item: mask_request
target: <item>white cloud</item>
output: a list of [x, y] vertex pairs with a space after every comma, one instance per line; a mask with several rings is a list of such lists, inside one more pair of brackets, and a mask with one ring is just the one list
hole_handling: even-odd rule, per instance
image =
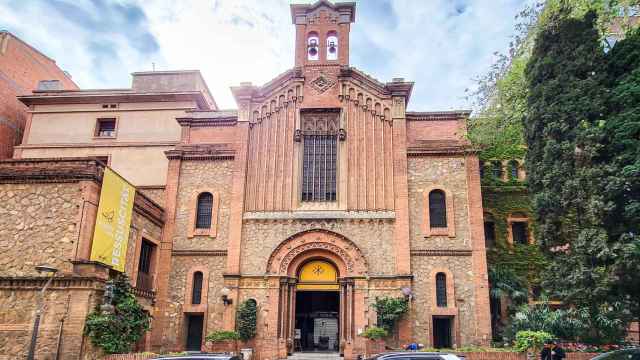
[[[206, 0], [183, 1], [161, 0], [120, 0], [113, 3], [115, 8], [137, 5], [147, 19], [134, 18], [137, 24], [130, 28], [108, 30], [92, 28], [96, 25], [61, 16], [51, 10], [49, 2], [37, 1], [0, 3], [0, 23], [59, 62], [62, 68], [71, 72], [81, 87], [128, 87], [130, 82], [129, 74], [134, 71], [150, 70], [152, 61], [156, 63], [156, 69], [200, 69], [221, 108], [236, 107], [228, 87], [247, 81], [261, 85], [293, 66], [295, 29], [290, 20], [289, 0]], [[420, 110], [442, 110], [467, 107], [463, 90], [473, 84], [472, 78], [486, 71], [493, 60], [493, 51], [505, 51], [513, 31], [514, 17], [527, 0], [363, 0], [358, 2], [356, 22], [352, 27], [351, 50], [351, 64], [384, 82], [399, 76], [416, 82], [409, 109]], [[142, 51], [135, 44], [132, 35], [147, 31], [158, 44], [158, 51]], [[90, 1], [79, 5], [94, 17], [117, 16], [117, 12], [104, 13], [104, 9], [93, 8]], [[105, 52], [96, 54], [96, 46], [101, 41], [112, 44], [118, 56], [111, 58]]]

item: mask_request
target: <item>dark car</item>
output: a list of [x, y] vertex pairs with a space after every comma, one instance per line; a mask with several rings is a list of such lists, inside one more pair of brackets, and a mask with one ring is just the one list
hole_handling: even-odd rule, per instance
[[464, 359], [455, 354], [448, 353], [430, 352], [423, 352], [406, 351], [402, 352], [391, 352], [379, 354], [367, 360], [459, 360]]
[[616, 350], [618, 351], [609, 352], [596, 356], [591, 360], [640, 360], [640, 348], [630, 348], [632, 349]]
[[175, 355], [159, 356], [150, 360], [242, 360], [240, 356], [222, 353], [208, 353], [195, 352], [191, 353], [187, 353], [186, 355]]

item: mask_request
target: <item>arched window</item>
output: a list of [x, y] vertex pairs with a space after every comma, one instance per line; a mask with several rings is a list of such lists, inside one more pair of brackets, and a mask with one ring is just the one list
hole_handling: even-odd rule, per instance
[[338, 58], [338, 40], [337, 33], [334, 31], [330, 31], [327, 35], [326, 43], [326, 47], [327, 51], [326, 56], [327, 60], [337, 60]]
[[318, 60], [319, 58], [319, 38], [317, 33], [316, 32], [312, 32], [308, 34], [307, 41], [307, 48], [308, 60]]
[[493, 161], [492, 164], [492, 172], [493, 176], [497, 179], [501, 179], [502, 177], [502, 163], [499, 161]]
[[511, 178], [515, 180], [519, 179], [518, 174], [518, 169], [519, 165], [517, 161], [515, 160], [511, 160], [509, 163], [509, 173]]
[[201, 304], [202, 293], [203, 281], [203, 273], [199, 271], [198, 271], [193, 274], [192, 293], [192, 299], [191, 303], [195, 305], [200, 304]]
[[445, 195], [444, 191], [440, 190], [432, 190], [429, 194], [429, 214], [430, 228], [438, 227], [442, 228], [447, 227], [447, 223], [446, 204]]
[[207, 229], [211, 227], [212, 215], [213, 199], [213, 195], [208, 192], [204, 192], [199, 195], [197, 199], [196, 222], [196, 229]]
[[447, 307], [447, 294], [446, 275], [441, 272], [436, 274], [436, 303], [437, 307]]

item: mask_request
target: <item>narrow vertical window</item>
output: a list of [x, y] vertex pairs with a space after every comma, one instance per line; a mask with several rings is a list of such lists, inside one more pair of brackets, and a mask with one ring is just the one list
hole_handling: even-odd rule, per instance
[[436, 273], [436, 303], [437, 307], [447, 307], [447, 294], [446, 275], [443, 273]]
[[495, 161], [493, 162], [492, 163], [492, 170], [493, 176], [497, 179], [502, 179], [502, 173], [503, 175], [502, 167], [502, 163], [499, 161]]
[[429, 217], [430, 227], [437, 227], [442, 228], [447, 227], [447, 223], [446, 204], [445, 195], [444, 191], [440, 190], [432, 190], [429, 194]]
[[327, 34], [326, 47], [327, 51], [326, 56], [327, 60], [337, 60], [338, 58], [338, 39], [336, 31], [332, 31]]
[[485, 244], [487, 248], [493, 248], [495, 245], [495, 223], [490, 221], [485, 221], [484, 224]]
[[192, 304], [196, 305], [201, 303], [202, 292], [203, 280], [203, 273], [199, 271], [198, 271], [193, 274], [192, 293]]
[[514, 160], [513, 160], [509, 162], [509, 169], [510, 177], [515, 180], [519, 179], [518, 174], [518, 162]]
[[481, 179], [485, 177], [485, 165], [484, 161], [479, 161], [479, 171]]
[[513, 242], [516, 244], [520, 244], [524, 245], [528, 244], [528, 226], [526, 222], [522, 221], [518, 221], [516, 222], [512, 222], [511, 226], [512, 230]]
[[307, 41], [307, 48], [308, 60], [319, 60], [319, 38], [317, 33], [316, 32], [312, 32], [308, 34]]
[[138, 268], [136, 287], [140, 289], [149, 290], [153, 289], [152, 264], [152, 259], [155, 252], [155, 245], [147, 240], [143, 239], [141, 244]]
[[196, 220], [196, 229], [207, 229], [211, 227], [212, 216], [213, 196], [211, 193], [206, 192], [200, 194], [197, 199]]
[[338, 112], [333, 112], [315, 113], [311, 113], [303, 114], [303, 154], [302, 201], [308, 202], [313, 201], [335, 201], [337, 197], [337, 149], [338, 127]]

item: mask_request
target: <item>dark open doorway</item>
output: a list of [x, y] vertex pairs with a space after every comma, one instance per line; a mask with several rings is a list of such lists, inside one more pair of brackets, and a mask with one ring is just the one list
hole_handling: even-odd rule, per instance
[[297, 346], [296, 351], [318, 351], [337, 352], [339, 348], [339, 292], [335, 291], [297, 291], [296, 296], [295, 329], [300, 336], [299, 343], [296, 341]]
[[433, 343], [435, 348], [449, 348], [449, 349], [453, 347], [452, 337], [453, 329], [453, 317], [433, 317]]
[[204, 317], [200, 314], [198, 315], [187, 315], [186, 319], [187, 325], [186, 351], [201, 351], [202, 339], [203, 327], [203, 323]]

